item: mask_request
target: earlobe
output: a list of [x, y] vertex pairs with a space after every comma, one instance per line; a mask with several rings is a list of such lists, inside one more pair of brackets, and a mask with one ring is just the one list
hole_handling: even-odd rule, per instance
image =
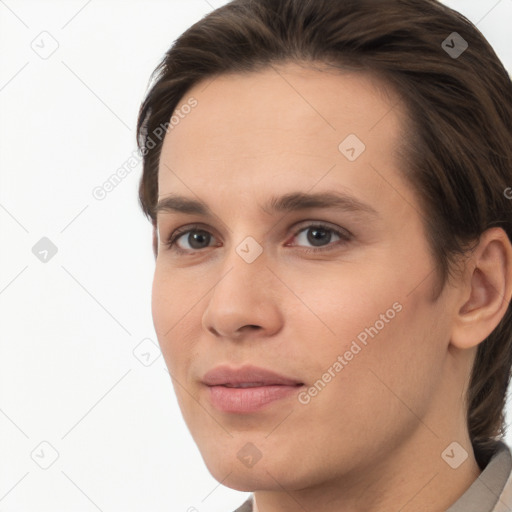
[[451, 344], [462, 349], [472, 348], [487, 338], [497, 326], [506, 313], [512, 294], [512, 245], [504, 230], [500, 228], [492, 228], [483, 233], [477, 246], [473, 251], [467, 262], [467, 267], [462, 288], [461, 302], [453, 328], [451, 340]]

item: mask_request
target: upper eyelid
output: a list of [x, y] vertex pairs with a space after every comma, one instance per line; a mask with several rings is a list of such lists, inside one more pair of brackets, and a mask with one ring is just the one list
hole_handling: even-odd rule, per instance
[[[293, 236], [297, 236], [297, 234], [306, 229], [313, 227], [321, 227], [328, 230], [333, 231], [343, 238], [348, 239], [353, 237], [352, 233], [345, 228], [333, 224], [327, 221], [323, 221], [310, 219], [311, 220], [304, 220], [297, 223], [291, 228]], [[215, 236], [212, 232], [212, 228], [208, 227], [204, 227], [199, 223], [186, 225], [171, 232], [166, 238], [167, 243], [172, 240], [175, 245], [178, 239], [187, 234], [194, 231], [204, 231]]]
[[[291, 227], [286, 231], [292, 230], [295, 232], [302, 229], [309, 227], [316, 226], [324, 226], [334, 230], [344, 231], [349, 234], [348, 230], [331, 222], [311, 219], [297, 222]], [[197, 223], [193, 223], [179, 227], [173, 230], [169, 230], [169, 236], [178, 231], [180, 231], [180, 235], [185, 234], [190, 231], [206, 231], [210, 233], [213, 231], [217, 231], [216, 229], [209, 226], [204, 226], [199, 222]]]

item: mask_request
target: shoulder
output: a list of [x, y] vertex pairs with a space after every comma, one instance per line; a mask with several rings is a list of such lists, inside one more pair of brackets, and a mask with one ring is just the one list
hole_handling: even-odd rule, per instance
[[235, 512], [253, 512], [252, 499], [252, 494], [241, 506], [234, 511]]
[[[506, 471], [507, 476], [505, 484], [501, 489], [497, 489], [498, 500], [495, 507], [492, 512], [509, 512], [512, 508], [512, 452], [510, 447], [502, 441], [497, 442], [497, 448], [493, 458], [497, 467], [499, 465], [501, 471]], [[491, 487], [493, 484], [491, 481], [490, 483]]]

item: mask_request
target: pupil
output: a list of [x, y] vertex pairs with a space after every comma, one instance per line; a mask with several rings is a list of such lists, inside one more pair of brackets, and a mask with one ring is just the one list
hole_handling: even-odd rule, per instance
[[311, 229], [310, 231], [313, 235], [312, 237], [308, 236], [308, 241], [314, 245], [315, 243], [316, 242], [331, 238], [330, 237], [330, 233], [329, 235], [326, 229], [320, 228], [314, 228], [316, 229]]
[[[197, 242], [201, 243], [201, 239], [203, 238], [203, 243], [205, 237], [206, 239], [208, 235], [206, 233], [206, 238], [205, 236], [205, 232], [201, 232], [197, 231], [199, 232], [194, 232], [189, 235], [189, 242], [191, 246], [191, 247], [198, 248], [202, 248], [202, 246], [196, 247], [194, 244]], [[190, 239], [191, 236], [191, 241]]]

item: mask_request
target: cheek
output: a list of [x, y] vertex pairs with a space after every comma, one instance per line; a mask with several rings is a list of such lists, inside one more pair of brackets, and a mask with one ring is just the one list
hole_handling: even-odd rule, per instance
[[[396, 263], [394, 269], [389, 265], [372, 265], [365, 268], [361, 266], [356, 271], [340, 273], [338, 279], [332, 280], [333, 271], [329, 276], [318, 273], [309, 279], [301, 278], [301, 286], [297, 288], [297, 294], [308, 306], [309, 312], [300, 303], [294, 311], [291, 320], [294, 332], [301, 333], [300, 340], [303, 345], [302, 359], [307, 355], [307, 364], [303, 367], [311, 369], [310, 378], [317, 379], [342, 356], [342, 367], [350, 366], [353, 372], [359, 368], [362, 372], [371, 369], [378, 375], [383, 374], [393, 383], [398, 383], [400, 376], [410, 374], [414, 378], [425, 380], [428, 376], [428, 368], [436, 365], [442, 356], [442, 332], [436, 332], [436, 320], [439, 312], [430, 301], [430, 279], [419, 286], [415, 280], [417, 272], [407, 269], [402, 271]], [[352, 380], [343, 385], [354, 385]]]
[[156, 332], [159, 337], [173, 339], [178, 331], [183, 330], [183, 326], [196, 311], [196, 308], [210, 287], [196, 275], [184, 272], [181, 268], [173, 268], [166, 262], [157, 260], [152, 286], [152, 314]]
[[[294, 322], [311, 333], [316, 330], [316, 346], [319, 350], [324, 346], [339, 350], [359, 334], [376, 323], [380, 331], [388, 324], [383, 324], [380, 315], [385, 315], [388, 322], [399, 316], [397, 311], [401, 297], [399, 285], [393, 280], [385, 280], [382, 275], [378, 276], [372, 268], [344, 269], [340, 267], [338, 270], [331, 268], [324, 273], [318, 272], [308, 277], [302, 277], [293, 281], [300, 284], [294, 286], [297, 295], [301, 300], [294, 309]], [[308, 342], [312, 337], [307, 337], [304, 341]], [[319, 337], [323, 342], [319, 343]]]
[[172, 326], [172, 290], [169, 286], [171, 281], [159, 270], [158, 264], [155, 269], [152, 286], [151, 308], [154, 326], [159, 341], [163, 340], [165, 334]]
[[180, 347], [184, 341], [183, 329], [189, 319], [189, 315], [194, 312], [186, 313], [193, 307], [188, 303], [187, 296], [190, 300], [190, 294], [185, 291], [177, 280], [172, 277], [173, 273], [164, 271], [157, 265], [153, 279], [151, 307], [154, 326], [163, 357], [169, 370], [174, 374], [183, 366], [186, 354]]
[[173, 277], [174, 273], [167, 271], [160, 271], [157, 267], [154, 277], [152, 291], [152, 313], [154, 326], [161, 352], [171, 379], [177, 401], [185, 418], [189, 418], [190, 411], [194, 410], [194, 403], [189, 393], [193, 390], [187, 386], [187, 373], [191, 366], [192, 359], [198, 355], [194, 344], [197, 339], [197, 326], [200, 319], [193, 307], [197, 302], [191, 294], [195, 290], [190, 290], [190, 284], [180, 282]]
[[361, 292], [353, 295], [351, 301], [339, 294], [330, 296], [324, 311], [331, 315], [323, 317], [337, 333], [312, 344], [305, 338], [307, 358], [303, 367], [308, 369], [308, 391], [300, 397], [299, 411], [305, 429], [318, 429], [319, 423], [343, 434], [332, 451], [347, 449], [344, 439], [351, 438], [353, 447], [364, 451], [366, 445], [375, 441], [375, 436], [385, 432], [390, 445], [418, 425], [418, 418], [425, 417], [440, 381], [438, 376], [443, 356], [442, 348], [434, 322], [435, 312], [423, 294], [408, 294], [386, 288], [376, 290], [371, 298]]

